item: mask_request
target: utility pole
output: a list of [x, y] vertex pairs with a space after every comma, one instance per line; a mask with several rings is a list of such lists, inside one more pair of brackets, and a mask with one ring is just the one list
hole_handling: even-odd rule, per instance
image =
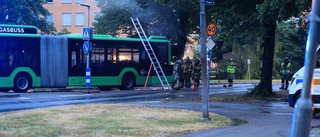
[[312, 4], [312, 8], [311, 15], [309, 18], [310, 22], [308, 33], [308, 37], [306, 46], [305, 57], [305, 67], [303, 81], [303, 90], [302, 88], [301, 96], [296, 103], [292, 122], [291, 137], [308, 137], [310, 133], [311, 122], [312, 116], [312, 105], [313, 105], [310, 94], [313, 84], [312, 84], [316, 58], [317, 56], [316, 51], [317, 53], [317, 44], [319, 40], [319, 28], [320, 22], [319, 18], [320, 14], [320, 0], [313, 0]]
[[206, 42], [206, 37], [207, 39], [206, 32], [206, 21], [205, 4], [206, 0], [200, 0], [200, 35], [201, 41], [200, 39], [201, 51], [201, 67], [202, 85], [202, 89], [201, 87], [202, 93], [202, 101], [203, 115], [201, 119], [202, 120], [212, 120], [209, 118], [208, 107], [208, 88], [207, 69], [207, 47], [205, 46]]

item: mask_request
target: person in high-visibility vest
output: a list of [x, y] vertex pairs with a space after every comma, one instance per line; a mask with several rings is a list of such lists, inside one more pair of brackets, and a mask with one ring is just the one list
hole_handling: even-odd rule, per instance
[[227, 72], [228, 76], [227, 74], [228, 80], [228, 85], [229, 83], [228, 87], [232, 87], [233, 86], [233, 82], [235, 70], [236, 63], [234, 62], [232, 58], [231, 57], [228, 61], [227, 68]]
[[286, 91], [289, 85], [289, 80], [291, 79], [291, 75], [292, 71], [291, 64], [289, 61], [288, 57], [285, 57], [283, 64], [282, 62], [281, 65], [280, 73], [281, 77], [281, 85], [280, 89], [285, 89]]

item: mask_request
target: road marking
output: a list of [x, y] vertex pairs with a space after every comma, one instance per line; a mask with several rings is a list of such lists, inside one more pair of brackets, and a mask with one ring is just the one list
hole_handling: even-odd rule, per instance
[[[142, 104], [149, 104], [156, 103], [160, 103], [160, 101], [138, 101], [133, 103]], [[125, 103], [118, 103], [121, 104], [130, 104], [133, 102], [128, 102], [130, 103], [127, 102]]]
[[26, 100], [31, 98], [24, 97], [19, 97], [18, 99]]
[[84, 96], [88, 96], [92, 94], [80, 94], [78, 95], [58, 95], [61, 97], [71, 97]]

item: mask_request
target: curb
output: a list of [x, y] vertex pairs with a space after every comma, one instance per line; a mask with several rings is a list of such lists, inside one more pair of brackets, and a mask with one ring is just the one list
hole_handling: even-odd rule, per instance
[[[98, 88], [92, 87], [94, 88], [87, 88], [77, 87], [75, 88], [37, 88], [28, 90], [26, 93], [44, 92], [71, 92], [84, 93], [88, 94], [95, 93], [100, 93], [100, 89]], [[12, 93], [8, 92], [5, 92], [1, 93], [0, 91], [0, 98], [11, 98], [20, 97], [20, 94], [18, 94], [12, 91]]]
[[84, 87], [69, 87], [65, 88], [41, 88], [29, 89], [31, 90], [27, 92], [76, 92], [91, 93], [99, 93], [100, 91], [100, 89], [95, 87], [88, 88]]
[[82, 89], [72, 89], [71, 92], [78, 92], [90, 94], [93, 93], [100, 93], [100, 89], [90, 88], [84, 88]]

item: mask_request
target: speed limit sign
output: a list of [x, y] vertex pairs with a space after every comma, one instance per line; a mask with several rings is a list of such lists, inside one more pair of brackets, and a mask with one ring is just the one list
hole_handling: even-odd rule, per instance
[[217, 31], [217, 27], [216, 24], [212, 23], [209, 23], [206, 29], [207, 34], [210, 36], [211, 36], [215, 35]]

